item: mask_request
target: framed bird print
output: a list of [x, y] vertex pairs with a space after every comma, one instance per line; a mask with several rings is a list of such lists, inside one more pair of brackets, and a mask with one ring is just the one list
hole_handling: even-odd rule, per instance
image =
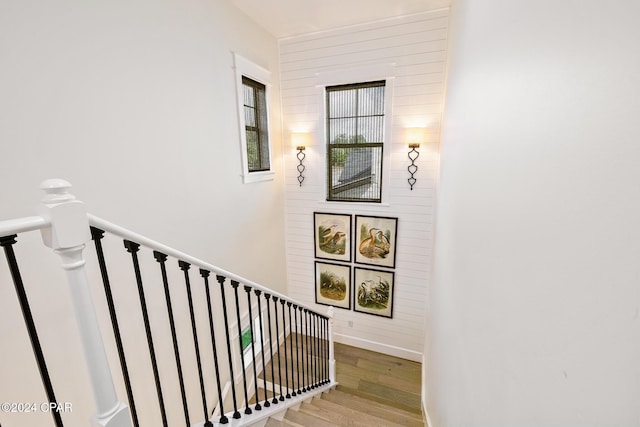
[[355, 241], [355, 262], [358, 263], [391, 268], [395, 268], [395, 262], [397, 242], [397, 218], [382, 217], [362, 216], [356, 215], [355, 226], [356, 230]]
[[354, 278], [354, 311], [392, 318], [393, 308], [394, 273], [392, 272], [355, 267]]
[[315, 255], [316, 258], [347, 262], [351, 262], [351, 238], [352, 232], [351, 215], [320, 213], [316, 212], [314, 215], [314, 233]]
[[316, 287], [316, 303], [347, 309], [350, 309], [351, 295], [350, 297], [351, 285], [351, 266], [315, 261]]

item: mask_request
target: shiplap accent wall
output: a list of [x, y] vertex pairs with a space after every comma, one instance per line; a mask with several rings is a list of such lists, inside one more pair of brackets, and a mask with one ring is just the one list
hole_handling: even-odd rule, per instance
[[[307, 132], [311, 134], [311, 144], [306, 150], [304, 181], [301, 187], [298, 183], [296, 166], [298, 162], [293, 145], [285, 146], [285, 171], [286, 243], [288, 290], [290, 296], [308, 304], [315, 304], [314, 272], [313, 212], [318, 212], [395, 217], [399, 218], [393, 315], [391, 319], [336, 308], [335, 323], [336, 339], [341, 342], [420, 361], [423, 352], [426, 299], [432, 251], [434, 194], [438, 170], [440, 126], [443, 107], [446, 53], [449, 9], [440, 10], [280, 40], [280, 57], [284, 142], [291, 142], [291, 132]], [[388, 77], [387, 96], [391, 96], [391, 126], [386, 131], [383, 204], [346, 203], [326, 202], [325, 173], [324, 85], [373, 80]], [[418, 161], [417, 183], [411, 192], [408, 182], [406, 128], [426, 126], [426, 140], [422, 144]]]

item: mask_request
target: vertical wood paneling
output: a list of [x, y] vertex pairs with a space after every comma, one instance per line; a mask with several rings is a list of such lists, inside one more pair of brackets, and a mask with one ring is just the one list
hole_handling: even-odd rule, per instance
[[[398, 217], [398, 243], [395, 276], [393, 320], [336, 308], [335, 328], [337, 340], [420, 361], [424, 339], [424, 316], [432, 250], [432, 225], [435, 185], [437, 180], [440, 125], [443, 105], [448, 18], [448, 10], [439, 10], [389, 20], [280, 40], [281, 97], [285, 148], [285, 182], [287, 270], [289, 294], [307, 304], [315, 304], [313, 233], [313, 212], [321, 212]], [[384, 150], [390, 159], [383, 187], [387, 204], [335, 203], [325, 201], [325, 169], [323, 88], [318, 86], [318, 74], [393, 64], [394, 75], [392, 95], [392, 128]], [[412, 192], [407, 182], [408, 150], [405, 139], [405, 128], [427, 125], [427, 141], [421, 145], [418, 162], [417, 182]], [[306, 149], [305, 178], [302, 188], [298, 185], [295, 152], [289, 143], [290, 132], [307, 131], [312, 135], [312, 145]]]

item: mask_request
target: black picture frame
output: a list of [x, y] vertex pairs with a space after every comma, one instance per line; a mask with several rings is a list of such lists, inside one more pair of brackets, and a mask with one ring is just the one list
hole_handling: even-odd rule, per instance
[[352, 215], [348, 214], [338, 214], [332, 213], [314, 212], [314, 252], [315, 258], [344, 262], [351, 262], [352, 220]]
[[395, 275], [393, 271], [389, 271], [357, 267], [354, 268], [353, 291], [352, 289], [354, 311], [389, 318], [393, 318], [393, 312], [395, 280]]
[[355, 220], [355, 234], [354, 255], [355, 263], [390, 268], [395, 268], [397, 245], [397, 232], [398, 218], [390, 217], [366, 216], [356, 215]]
[[315, 303], [325, 305], [351, 310], [351, 267], [348, 265], [344, 265], [319, 261], [315, 261]]

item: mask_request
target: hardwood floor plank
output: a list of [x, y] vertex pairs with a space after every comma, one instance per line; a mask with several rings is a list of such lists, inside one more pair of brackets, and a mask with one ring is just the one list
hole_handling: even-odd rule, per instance
[[352, 408], [350, 398], [340, 403], [336, 403], [320, 398], [314, 398], [311, 404], [320, 408], [331, 414], [337, 424], [352, 427], [406, 427], [394, 421], [383, 419], [371, 414], [367, 410], [361, 411]]
[[385, 419], [395, 422], [408, 427], [424, 427], [424, 422], [422, 416], [415, 413], [410, 412], [378, 402], [367, 399], [335, 389], [328, 393], [323, 394], [323, 399], [337, 403], [348, 402], [348, 407]]
[[360, 382], [359, 390], [402, 405], [419, 411], [421, 403], [418, 395], [399, 390], [391, 389], [382, 385], [364, 380]]
[[380, 375], [377, 379], [378, 383], [389, 387], [394, 389], [401, 390], [414, 394], [419, 395], [421, 394], [421, 384], [415, 380], [409, 381], [389, 375]]
[[322, 419], [301, 411], [297, 411], [289, 409], [286, 414], [284, 418], [285, 420], [290, 421], [299, 425], [303, 427], [335, 427], [337, 424]]

